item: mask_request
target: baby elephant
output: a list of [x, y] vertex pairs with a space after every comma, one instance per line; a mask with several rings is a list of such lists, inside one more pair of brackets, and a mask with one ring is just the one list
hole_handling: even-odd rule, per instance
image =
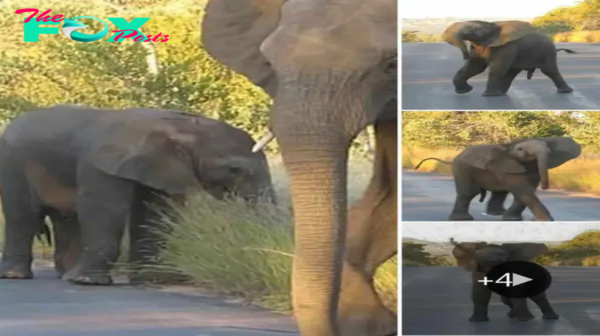
[[[488, 307], [492, 293], [489, 288], [478, 281], [483, 279], [487, 273], [495, 266], [508, 261], [531, 261], [548, 251], [547, 245], [540, 243], [508, 243], [499, 245], [482, 242], [469, 242], [457, 243], [451, 237], [450, 242], [455, 246], [451, 253], [457, 259], [457, 264], [472, 274], [472, 300], [474, 307], [473, 315], [468, 320], [472, 322], [488, 321]], [[510, 308], [508, 316], [522, 322], [530, 320], [534, 318], [527, 306], [527, 298], [510, 298], [502, 296], [501, 301]], [[552, 320], [560, 318], [550, 305], [545, 292], [529, 298], [541, 309], [544, 319]]]
[[255, 144], [249, 134], [226, 123], [199, 115], [171, 110], [140, 108], [112, 110], [62, 105], [27, 112], [14, 119], [0, 137], [0, 192], [5, 221], [5, 240], [0, 268], [0, 278], [31, 279], [32, 241], [44, 226], [44, 219], [49, 216], [54, 226], [56, 269], [63, 279], [79, 284], [96, 285], [112, 285], [110, 271], [120, 252], [120, 244], [125, 228], [129, 229], [130, 242], [129, 261], [140, 266], [156, 260], [162, 240], [156, 233], [154, 222], [160, 215], [154, 209], [164, 206], [164, 196], [180, 202], [191, 193], [202, 190], [219, 199], [231, 193], [253, 202], [263, 197], [275, 201], [268, 163], [263, 152], [252, 153]]
[[[427, 158], [421, 161], [414, 169], [418, 169], [425, 161], [433, 159], [443, 163], [452, 165], [452, 170], [457, 196], [449, 220], [454, 221], [474, 220], [469, 213], [470, 202], [478, 195], [485, 196], [485, 190], [492, 192], [492, 196], [488, 204], [487, 214], [503, 215], [503, 220], [511, 221], [522, 220], [522, 214], [526, 207], [530, 209], [536, 221], [554, 221], [549, 211], [536, 195], [538, 184], [543, 189], [549, 189], [549, 170], [559, 166], [581, 155], [581, 145], [569, 137], [548, 137], [532, 139], [521, 139], [505, 144], [486, 144], [469, 146], [450, 162], [444, 161], [437, 158]], [[504, 209], [504, 201], [510, 192], [514, 197], [513, 203], [508, 209]]]

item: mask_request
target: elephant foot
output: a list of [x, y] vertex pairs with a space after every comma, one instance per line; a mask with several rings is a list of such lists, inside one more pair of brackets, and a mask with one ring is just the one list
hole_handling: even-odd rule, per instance
[[471, 85], [467, 84], [466, 85], [462, 85], [459, 87], [455, 87], [455, 93], [460, 94], [464, 94], [472, 91], [473, 89], [473, 87]]
[[486, 210], [486, 214], [488, 215], [495, 216], [500, 216], [504, 215], [504, 214], [506, 210], [503, 208], [499, 209], [490, 209]]
[[521, 314], [517, 316], [515, 316], [517, 320], [517, 321], [522, 322], [526, 322], [531, 320], [535, 318], [534, 317], [533, 314], [529, 313], [525, 313], [527, 314]]
[[32, 273], [30, 263], [13, 262], [3, 261], [0, 265], [0, 279], [32, 279], [34, 274]]
[[485, 91], [483, 94], [483, 96], [502, 96], [506, 95], [506, 93], [500, 90], [496, 90], [498, 91]]
[[574, 91], [572, 88], [567, 86], [567, 87], [562, 88], [558, 88], [557, 91], [557, 93], [570, 93]]
[[448, 217], [449, 221], [467, 221], [474, 220], [474, 217], [472, 216], [468, 213], [453, 213]]
[[482, 322], [489, 321], [489, 317], [486, 315], [477, 315], [473, 314], [469, 319], [470, 322]]
[[101, 271], [93, 272], [85, 272], [81, 271], [79, 267], [75, 267], [69, 271], [64, 274], [61, 279], [75, 284], [84, 285], [107, 286], [112, 285], [113, 281], [111, 276], [105, 272]]
[[378, 335], [376, 336], [395, 335], [398, 333], [398, 319], [396, 314], [384, 305], [377, 293], [375, 292], [372, 281], [368, 275], [360, 268], [355, 267], [345, 261], [343, 270], [342, 287], [340, 295], [339, 307], [340, 335]]
[[515, 312], [511, 309], [507, 314], [508, 317], [511, 318], [516, 318], [517, 316], [516, 312]]
[[544, 313], [542, 318], [545, 320], [555, 320], [559, 319], [559, 315], [554, 312], [550, 312], [552, 313]]

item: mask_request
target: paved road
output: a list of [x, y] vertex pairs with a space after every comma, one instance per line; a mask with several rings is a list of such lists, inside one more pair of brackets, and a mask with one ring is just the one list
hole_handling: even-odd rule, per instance
[[573, 49], [577, 54], [568, 54], [563, 51], [558, 53], [559, 68], [569, 85], [575, 89], [572, 94], [557, 94], [552, 81], [537, 69], [531, 80], [527, 80], [524, 71], [516, 78], [506, 96], [494, 97], [482, 97], [487, 80], [487, 71], [473, 78], [469, 82], [474, 88], [470, 93], [460, 95], [455, 93], [452, 78], [464, 62], [458, 49], [446, 43], [402, 43], [402, 87], [403, 97], [402, 106], [403, 110], [555, 110], [600, 110], [600, 44], [572, 43], [557, 43], [557, 47]]
[[[402, 221], [446, 221], [453, 207], [456, 194], [452, 176], [433, 173], [402, 170]], [[558, 191], [550, 191], [538, 190], [537, 194], [549, 210], [556, 221], [600, 221], [600, 198], [588, 195], [584, 196], [573, 193]], [[478, 221], [502, 221], [501, 216], [492, 216], [484, 215], [485, 205], [490, 196], [489, 192], [485, 202], [479, 204], [477, 196], [471, 203], [470, 214]], [[527, 208], [524, 213], [524, 220], [530, 220], [534, 217]], [[509, 196], [505, 204], [507, 208], [512, 203], [512, 196]]]
[[284, 316], [271, 314], [262, 310], [247, 308], [215, 297], [195, 295], [181, 291], [177, 292], [151, 289], [134, 288], [129, 286], [93, 287], [77, 286], [65, 283], [55, 278], [51, 270], [36, 271], [37, 278], [30, 280], [0, 280], [0, 335], [5, 336], [180, 336], [270, 336], [297, 335], [290, 319]]
[[498, 296], [494, 294], [489, 309], [489, 322], [474, 323], [467, 321], [473, 311], [470, 299], [470, 275], [459, 267], [403, 267], [402, 313], [403, 335], [598, 335], [600, 330], [600, 267], [547, 267], [553, 277], [553, 283], [546, 293], [560, 319], [555, 321], [546, 321], [541, 319], [541, 311], [529, 300], [528, 305], [536, 318], [524, 323], [512, 321], [506, 316], [507, 308], [500, 301]]

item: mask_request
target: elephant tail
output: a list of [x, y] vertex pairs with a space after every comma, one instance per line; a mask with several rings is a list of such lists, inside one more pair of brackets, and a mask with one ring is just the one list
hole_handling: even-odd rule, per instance
[[422, 160], [416, 165], [414, 169], [417, 170], [418, 170], [421, 165], [425, 162], [429, 160], [435, 160], [441, 163], [449, 164], [453, 164], [452, 163], [451, 161], [447, 161], [443, 160], [433, 157], [429, 157]]
[[570, 54], [575, 53], [576, 53], [576, 52], [570, 49], [564, 48], [557, 48], [556, 50], [557, 52], [562, 51], [564, 51]]
[[48, 223], [44, 223], [40, 231], [36, 236], [40, 241], [41, 242], [43, 243], [44, 241], [43, 237], [45, 236], [46, 240], [46, 242], [51, 248], [53, 244], [52, 241], [52, 237], [50, 229]]

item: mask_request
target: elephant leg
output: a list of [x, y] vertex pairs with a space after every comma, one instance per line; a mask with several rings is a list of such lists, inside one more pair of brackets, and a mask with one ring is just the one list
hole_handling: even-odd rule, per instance
[[463, 94], [472, 91], [473, 87], [468, 84], [468, 80], [473, 77], [485, 71], [488, 65], [486, 64], [485, 60], [478, 58], [472, 58], [467, 60], [463, 66], [458, 70], [453, 79], [453, 83], [455, 87], [455, 92], [458, 94]]
[[488, 308], [492, 293], [488, 287], [477, 281], [481, 279], [481, 274], [475, 273], [474, 271], [473, 275], [472, 289], [471, 298], [473, 303], [474, 309], [472, 316], [469, 319], [469, 321], [474, 322], [485, 321], [489, 321], [488, 312]]
[[507, 316], [511, 318], [515, 317], [514, 314], [513, 310], [513, 306], [510, 299], [509, 298], [505, 296], [501, 296], [501, 302], [507, 306], [509, 307], [509, 311], [507, 315]]
[[518, 321], [523, 322], [528, 321], [534, 318], [533, 314], [529, 310], [527, 306], [527, 298], [511, 298], [510, 300], [512, 308], [511, 315], [512, 318], [516, 318]]
[[2, 258], [0, 265], [0, 278], [15, 279], [30, 279], [34, 277], [30, 266], [33, 260], [32, 250], [34, 237], [38, 234], [45, 224], [41, 206], [35, 201], [25, 177], [19, 169], [9, 164], [4, 164], [0, 175], [1, 189], [1, 200], [4, 216], [4, 242]]
[[469, 193], [457, 193], [453, 209], [451, 214], [449, 217], [449, 221], [460, 221], [473, 220], [474, 218], [470, 215], [469, 210], [470, 204], [473, 198], [477, 196], [480, 193], [472, 191]]
[[544, 66], [540, 68], [543, 74], [544, 74], [552, 80], [554, 84], [557, 89], [557, 93], [570, 93], [574, 90], [568, 85], [559, 71], [555, 59], [554, 61], [550, 61]]
[[115, 178], [91, 167], [87, 167], [78, 173], [79, 186], [77, 191], [76, 210], [81, 227], [81, 242], [83, 246], [83, 252], [75, 267], [65, 273], [62, 279], [78, 284], [87, 285], [111, 285], [113, 281], [109, 273], [119, 254], [121, 241], [130, 213], [135, 187], [134, 182], [128, 180]]
[[510, 207], [506, 210], [503, 216], [503, 221], [519, 221], [523, 220], [523, 214], [522, 216], [523, 211], [527, 208], [527, 205], [521, 201], [518, 197], [514, 197], [513, 202]]
[[541, 294], [531, 297], [531, 300], [539, 307], [543, 314], [543, 319], [554, 320], [559, 318], [559, 316], [553, 309], [549, 302], [545, 293], [541, 293]]
[[62, 277], [65, 273], [74, 268], [83, 252], [83, 247], [81, 243], [81, 234], [80, 225], [77, 219], [77, 215], [73, 213], [62, 213], [56, 210], [51, 210], [48, 214], [52, 222], [53, 226], [55, 250], [54, 257], [55, 269], [59, 277]]
[[508, 195], [508, 191], [495, 191], [491, 193], [491, 197], [487, 204], [486, 213], [489, 215], [504, 215], [506, 210], [504, 207], [504, 203]]
[[490, 67], [488, 75], [488, 79], [485, 92], [484, 91], [483, 96], [501, 96], [507, 94], [504, 90], [505, 83], [512, 61], [508, 60], [504, 60], [502, 61], [496, 61], [490, 64]]
[[512, 192], [514, 196], [526, 205], [530, 209], [534, 216], [534, 221], [554, 221], [554, 220], [546, 206], [542, 203], [534, 192], [527, 192], [525, 193], [517, 191], [516, 192]]
[[375, 290], [373, 282], [374, 275], [378, 267], [397, 253], [397, 124], [394, 122], [376, 123], [375, 127], [376, 147], [373, 174], [364, 196], [352, 206], [349, 212], [349, 221], [347, 235], [346, 260], [343, 273], [339, 309], [340, 323], [343, 335], [354, 333], [358, 335], [387, 335], [397, 332], [397, 316], [382, 303]]
[[504, 78], [502, 82], [501, 87], [502, 92], [507, 93], [507, 92], [510, 88], [512, 84], [512, 83], [516, 77], [522, 70], [520, 69], [510, 68], [512, 69], [509, 69]]

